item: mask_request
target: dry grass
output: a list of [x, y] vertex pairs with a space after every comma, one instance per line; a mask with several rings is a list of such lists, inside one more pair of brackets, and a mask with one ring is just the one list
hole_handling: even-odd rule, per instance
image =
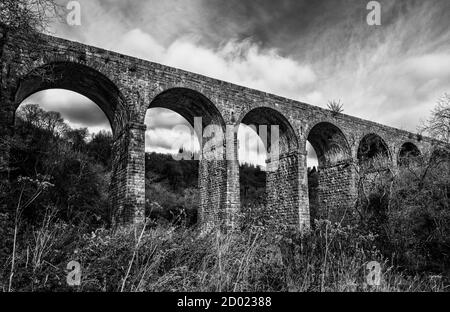
[[[94, 233], [75, 238], [76, 253], [70, 250], [52, 250], [63, 257], [57, 257], [49, 252], [51, 248], [58, 249], [61, 244], [60, 225], [53, 230], [48, 222], [37, 232], [32, 251], [32, 267], [28, 266], [28, 249], [17, 250], [16, 271], [21, 271], [20, 277], [12, 281], [13, 290], [73, 290], [63, 283], [67, 273], [64, 269], [69, 261], [76, 260], [82, 264], [82, 280], [76, 291], [123, 291], [127, 292], [156, 291], [225, 291], [229, 292], [252, 291], [337, 291], [341, 292], [362, 291], [443, 291], [444, 287], [441, 276], [406, 276], [390, 265], [373, 246], [374, 236], [362, 234], [350, 227], [344, 227], [321, 220], [310, 234], [302, 234], [269, 226], [252, 228], [245, 232], [224, 234], [214, 230], [201, 236], [198, 231], [151, 224], [140, 232], [133, 228], [122, 229], [114, 233], [107, 230], [99, 230]], [[380, 261], [383, 269], [381, 285], [377, 287], [368, 286], [366, 280], [368, 272], [365, 268], [368, 261]], [[27, 273], [32, 277], [31, 286]]]

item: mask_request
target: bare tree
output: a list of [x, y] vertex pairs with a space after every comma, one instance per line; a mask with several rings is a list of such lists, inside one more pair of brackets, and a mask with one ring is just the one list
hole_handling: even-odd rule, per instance
[[440, 98], [439, 98], [434, 109], [431, 111], [431, 116], [419, 129], [420, 132], [425, 132], [430, 136], [437, 139], [450, 144], [450, 94], [446, 93]]
[[56, 135], [57, 134], [62, 134], [65, 129], [66, 131], [64, 120], [59, 112], [51, 111], [44, 113], [43, 119], [44, 125], [44, 129]]
[[41, 108], [38, 104], [29, 104], [20, 106], [16, 113], [16, 117], [22, 122], [29, 126], [36, 127], [49, 132], [55, 135], [62, 135], [66, 132], [70, 130], [59, 112], [50, 111], [46, 111]]
[[42, 113], [43, 115], [43, 110], [36, 104], [26, 104], [28, 105], [24, 105], [20, 106], [16, 113], [16, 118], [17, 118], [21, 120], [26, 124], [30, 126], [38, 126], [40, 125], [36, 124], [41, 118]]
[[59, 7], [54, 0], [0, 0], [0, 20], [3, 25], [7, 27], [9, 31], [30, 34], [38, 32], [44, 32], [47, 28], [49, 24], [58, 14]]

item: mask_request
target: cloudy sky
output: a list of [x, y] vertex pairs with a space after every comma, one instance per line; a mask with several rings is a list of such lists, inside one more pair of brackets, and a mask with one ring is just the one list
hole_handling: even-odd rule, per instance
[[[366, 21], [368, 1], [362, 0], [250, 0], [80, 0], [82, 25], [74, 27], [63, 23], [55, 23], [50, 30], [54, 35], [202, 74], [323, 107], [332, 99], [339, 99], [344, 103], [345, 113], [414, 132], [421, 119], [426, 119], [436, 100], [445, 92], [450, 92], [450, 0], [417, 1], [413, 0], [381, 0], [381, 26], [369, 26]], [[33, 95], [27, 102], [38, 102], [47, 109], [58, 110], [74, 126], [87, 126], [94, 132], [109, 126], [100, 110], [86, 98], [66, 91], [54, 90]], [[184, 141], [190, 135], [177, 126], [186, 123], [180, 116], [169, 111], [156, 109], [147, 113], [147, 151], [172, 152], [176, 140]], [[69, 1], [60, 1], [63, 5]]]

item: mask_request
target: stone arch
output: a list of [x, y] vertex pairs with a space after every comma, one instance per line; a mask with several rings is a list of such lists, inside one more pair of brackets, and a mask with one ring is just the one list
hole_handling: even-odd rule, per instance
[[336, 221], [341, 220], [342, 217], [348, 217], [351, 212], [348, 208], [354, 197], [354, 167], [352, 166], [351, 149], [346, 137], [340, 128], [331, 122], [327, 121], [320, 121], [312, 126], [307, 135], [307, 140], [312, 146], [317, 154], [318, 164], [317, 172], [311, 174], [308, 178], [308, 183], [311, 182], [313, 186], [308, 189], [311, 193], [309, 193], [311, 219], [317, 219], [324, 218]]
[[381, 136], [373, 133], [368, 133], [360, 141], [357, 151], [358, 171], [358, 204], [360, 213], [362, 218], [366, 219], [369, 224], [382, 224], [387, 216], [387, 205], [388, 203], [386, 194], [390, 192], [389, 183], [393, 176], [393, 160], [392, 153], [388, 146]]
[[114, 134], [123, 129], [128, 121], [126, 106], [126, 99], [117, 86], [110, 79], [100, 72], [88, 66], [72, 62], [54, 62], [38, 67], [19, 79], [14, 99], [16, 109], [22, 101], [34, 93], [48, 89], [64, 89], [76, 92], [85, 96], [98, 105], [100, 109], [104, 112], [109, 121]]
[[392, 162], [392, 154], [388, 146], [385, 141], [382, 137], [378, 135], [373, 133], [369, 133], [364, 136], [360, 141], [357, 152], [357, 158], [360, 166], [365, 165], [370, 167], [382, 165], [384, 167], [389, 165], [385, 163], [381, 164], [373, 164], [381, 159], [381, 162]]
[[318, 122], [310, 129], [307, 138], [315, 150], [319, 161], [319, 166], [323, 167], [333, 165], [351, 159], [351, 150], [346, 137], [339, 127], [329, 122]]
[[[282, 112], [271, 107], [262, 106], [251, 109], [243, 113], [237, 121], [237, 125], [241, 124], [252, 125], [256, 127], [257, 134], [261, 136], [260, 130], [265, 131], [259, 126], [267, 126], [267, 141], [263, 140], [268, 156], [266, 161], [267, 165], [266, 174], [266, 208], [269, 212], [274, 217], [287, 224], [296, 227], [309, 226], [309, 216], [308, 207], [304, 200], [306, 193], [301, 192], [302, 187], [301, 183], [304, 167], [306, 163], [305, 155], [299, 153], [300, 149], [297, 133], [292, 125]], [[274, 141], [276, 128], [272, 129], [271, 126], [278, 126], [279, 139]]]
[[112, 157], [112, 169], [109, 193], [110, 210], [112, 223], [116, 225], [130, 223], [138, 223], [143, 220], [144, 196], [144, 161], [143, 144], [142, 146], [144, 130], [140, 124], [131, 121], [131, 117], [139, 103], [127, 103], [140, 99], [134, 98], [127, 99], [120, 88], [104, 74], [93, 67], [74, 62], [62, 60], [48, 63], [36, 67], [25, 75], [16, 78], [16, 86], [12, 101], [13, 108], [13, 114], [22, 101], [32, 94], [49, 89], [65, 89], [84, 95], [95, 103], [105, 114], [110, 124], [114, 138]]
[[299, 142], [297, 134], [290, 121], [284, 116], [282, 112], [271, 107], [262, 106], [250, 109], [242, 114], [237, 123], [237, 125], [242, 124], [255, 126], [258, 131], [260, 126], [267, 126], [267, 141], [263, 142], [267, 151], [269, 151], [271, 146], [271, 126], [279, 125], [279, 139], [280, 155], [283, 155], [293, 151], [297, 151], [299, 147]]
[[[225, 138], [226, 124], [220, 112], [216, 106], [209, 98], [199, 91], [185, 87], [172, 87], [161, 92], [154, 97], [150, 102], [148, 108], [163, 108], [171, 110], [179, 114], [189, 122], [193, 129], [199, 140], [200, 146], [199, 181], [198, 186], [200, 190], [199, 217], [199, 222], [202, 227], [206, 229], [216, 226], [227, 228], [233, 227], [234, 212], [239, 208], [239, 195], [232, 192], [227, 192], [229, 185], [228, 181], [233, 172], [230, 168], [230, 164], [225, 160], [226, 142]], [[222, 141], [213, 142], [213, 145], [207, 143], [214, 138], [222, 137]], [[201, 116], [201, 125], [195, 125], [195, 119]], [[218, 150], [223, 147], [223, 153], [219, 153]], [[213, 129], [211, 133], [206, 129]], [[237, 200], [232, 197], [237, 195]], [[221, 143], [221, 147], [216, 145]]]
[[406, 142], [401, 145], [401, 146], [398, 153], [397, 160], [398, 165], [401, 166], [405, 165], [409, 162], [412, 161], [417, 160], [417, 158], [421, 156], [421, 153], [418, 147], [414, 143], [410, 142]]
[[[159, 107], [168, 109], [178, 113], [190, 123], [190, 124], [194, 129], [194, 117], [202, 117], [202, 131], [209, 125], [218, 125], [224, 132], [226, 128], [225, 122], [220, 112], [216, 106], [209, 98], [199, 91], [185, 87], [173, 87], [165, 90], [156, 95], [151, 101], [149, 105], [146, 109]], [[200, 137], [201, 133], [195, 133]]]

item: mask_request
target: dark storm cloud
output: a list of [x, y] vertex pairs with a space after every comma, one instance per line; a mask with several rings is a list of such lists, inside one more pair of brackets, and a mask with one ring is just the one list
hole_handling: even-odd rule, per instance
[[[324, 53], [331, 54], [330, 48], [336, 47], [343, 48], [356, 41], [362, 46], [372, 44], [370, 38], [379, 35], [366, 22], [367, 11], [366, 6], [369, 1], [361, 0], [290, 0], [274, 1], [270, 0], [250, 1], [230, 0], [226, 1], [216, 0], [204, 0], [204, 5], [210, 17], [207, 38], [213, 41], [223, 38], [250, 38], [262, 46], [272, 48], [276, 47], [284, 54], [300, 57], [305, 56], [311, 50], [318, 52], [317, 57], [322, 57]], [[400, 18], [407, 16], [415, 10], [429, 7], [438, 8], [433, 18], [433, 25], [421, 25], [419, 19], [415, 28], [411, 29], [411, 36], [418, 32], [431, 30], [430, 35], [437, 37], [448, 31], [450, 16], [450, 1], [442, 0], [421, 1], [417, 0], [380, 0], [382, 11], [382, 28], [386, 29]], [[408, 40], [399, 42], [405, 51], [414, 40]], [[318, 46], [323, 39], [327, 39], [327, 44]]]
[[[223, 1], [214, 0], [203, 2], [210, 15], [211, 38], [224, 38], [236, 36], [240, 39], [245, 38], [251, 38], [257, 42], [270, 47], [276, 46], [281, 47], [279, 43], [283, 42], [288, 43], [294, 38], [299, 38], [312, 29], [314, 30], [314, 25], [326, 20], [327, 24], [338, 17], [338, 11], [334, 9], [339, 6], [339, 1], [318, 1], [292, 0], [272, 1], [268, 0], [260, 1], [241, 1], [237, 0]], [[221, 36], [217, 36], [214, 34], [220, 34]]]

